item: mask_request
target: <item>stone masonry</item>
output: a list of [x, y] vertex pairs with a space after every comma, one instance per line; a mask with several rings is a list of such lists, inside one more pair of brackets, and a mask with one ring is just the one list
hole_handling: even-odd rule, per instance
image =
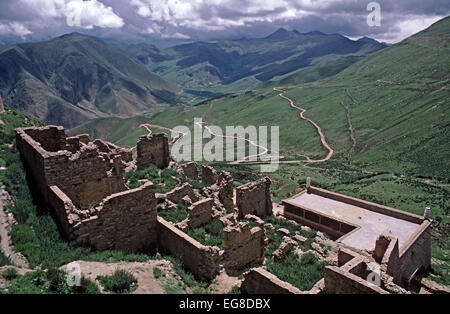
[[244, 223], [242, 222], [236, 227], [229, 226], [224, 229], [224, 248], [225, 268], [229, 271], [239, 271], [251, 266], [263, 265], [264, 257], [264, 252], [266, 244], [265, 239], [265, 232], [263, 228], [259, 227], [255, 227], [251, 229], [248, 222]]
[[198, 172], [198, 167], [196, 162], [191, 162], [184, 164], [180, 165], [184, 175], [188, 178], [192, 180], [198, 180], [199, 177]]
[[168, 136], [163, 133], [158, 134], [153, 134], [145, 136], [141, 136], [137, 144], [137, 165], [138, 169], [143, 169], [148, 168], [151, 164], [161, 169], [168, 168], [170, 161], [170, 153], [169, 149]]
[[212, 207], [213, 209], [214, 199], [208, 198], [197, 202], [191, 205], [188, 209], [188, 215], [187, 220], [188, 220], [187, 224], [189, 228], [196, 228], [207, 224], [211, 222], [213, 218], [213, 214]]
[[234, 195], [233, 183], [233, 179], [230, 173], [228, 172], [222, 171], [224, 172], [221, 172], [218, 178], [217, 183], [219, 191], [218, 196], [219, 196], [219, 200], [222, 204], [224, 208], [231, 211], [234, 207], [233, 195]]
[[219, 177], [215, 169], [210, 166], [208, 166], [202, 165], [202, 180], [205, 185], [212, 185], [216, 183]]
[[114, 249], [130, 252], [138, 251], [156, 244], [156, 221], [155, 196], [151, 182], [135, 190], [127, 190], [123, 178], [124, 170], [131, 158], [131, 151], [99, 140], [91, 142], [88, 135], [67, 138], [63, 127], [48, 126], [16, 129], [16, 144], [24, 161], [25, 166], [30, 173], [34, 184], [42, 198], [54, 213], [66, 239], [77, 244], [88, 245], [99, 250]]
[[270, 187], [271, 183], [270, 179], [267, 177], [261, 181], [257, 182], [252, 182], [239, 187], [237, 190], [236, 200], [239, 214], [239, 217], [242, 218], [249, 214], [254, 215], [261, 217], [272, 215], [272, 203], [270, 193]]

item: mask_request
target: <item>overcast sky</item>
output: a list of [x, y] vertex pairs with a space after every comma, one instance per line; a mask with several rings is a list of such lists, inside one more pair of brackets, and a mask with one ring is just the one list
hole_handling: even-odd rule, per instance
[[7, 43], [18, 41], [46, 39], [75, 31], [106, 38], [137, 41], [160, 39], [208, 40], [266, 36], [280, 27], [306, 32], [316, 30], [328, 33], [340, 33], [352, 38], [366, 36], [390, 43], [395, 43], [429, 26], [438, 20], [450, 14], [450, 0], [379, 0], [381, 11], [381, 26], [370, 27], [367, 23], [367, 5], [372, 1], [360, 0], [193, 0], [188, 1], [178, 0], [0, 0], [0, 42]]

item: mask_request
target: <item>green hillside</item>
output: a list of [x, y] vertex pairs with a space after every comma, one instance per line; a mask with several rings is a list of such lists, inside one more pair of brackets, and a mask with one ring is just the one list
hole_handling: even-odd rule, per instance
[[[346, 58], [339, 70], [344, 69], [343, 64], [351, 64], [349, 57], [366, 56], [387, 46], [372, 40], [363, 40], [353, 41], [338, 34], [325, 34], [318, 32], [302, 33], [280, 29], [266, 38], [211, 42], [198, 42], [177, 46], [162, 50], [158, 50], [155, 46], [143, 44], [135, 45], [121, 45], [124, 51], [147, 66], [156, 73], [184, 88], [185, 92], [184, 99], [186, 103], [193, 104], [225, 94], [252, 88], [261, 83], [291, 74], [301, 69], [327, 62]], [[304, 81], [313, 80], [336, 74], [336, 70], [322, 70], [316, 70], [314, 75], [308, 74]]]
[[72, 127], [92, 118], [113, 116], [128, 117], [154, 109], [156, 103], [176, 103], [176, 97], [181, 91], [174, 85], [148, 70], [135, 60], [129, 57], [121, 51], [95, 38], [76, 33], [72, 33], [46, 42], [20, 44], [0, 48], [0, 91], [5, 103], [23, 112], [50, 124], [61, 124], [67, 127]]

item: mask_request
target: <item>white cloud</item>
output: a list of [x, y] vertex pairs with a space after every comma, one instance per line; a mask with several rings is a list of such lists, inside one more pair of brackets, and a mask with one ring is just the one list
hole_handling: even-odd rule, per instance
[[43, 17], [64, 17], [68, 26], [72, 26], [87, 29], [91, 29], [95, 27], [106, 28], [121, 28], [124, 24], [123, 19], [113, 11], [112, 7], [106, 6], [102, 3], [96, 0], [24, 0], [20, 0], [34, 10]]
[[272, 22], [278, 20], [289, 20], [298, 18], [305, 15], [305, 11], [301, 9], [292, 1], [280, 0], [276, 1], [272, 0], [267, 1], [253, 0], [194, 0], [190, 1], [172, 0], [130, 0], [130, 4], [136, 8], [136, 14], [151, 21], [175, 27], [182, 27], [207, 31], [223, 30], [230, 27], [243, 26], [255, 22]]
[[28, 35], [32, 34], [32, 33], [26, 26], [21, 23], [17, 22], [12, 22], [8, 23], [0, 23], [0, 35], [12, 35], [17, 36], [23, 38]]
[[421, 31], [427, 28], [436, 22], [445, 17], [446, 16], [436, 16], [432, 17], [422, 16], [416, 16], [411, 18], [397, 23], [393, 28], [398, 31], [393, 33], [394, 37], [392, 42], [397, 42], [412, 35]]

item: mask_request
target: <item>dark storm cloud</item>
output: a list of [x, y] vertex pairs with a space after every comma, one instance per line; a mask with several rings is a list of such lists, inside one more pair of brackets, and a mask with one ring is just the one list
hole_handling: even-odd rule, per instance
[[173, 38], [183, 40], [206, 40], [245, 37], [258, 37], [265, 36], [281, 27], [306, 32], [316, 30], [328, 33], [339, 33], [352, 37], [370, 36], [383, 41], [395, 42], [427, 27], [450, 13], [450, 2], [446, 0], [382, 0], [376, 1], [381, 5], [382, 25], [378, 27], [369, 27], [366, 22], [368, 1], [364, 0], [240, 0], [141, 0], [0, 0], [0, 40], [38, 40], [76, 31], [104, 37], [137, 41]]

